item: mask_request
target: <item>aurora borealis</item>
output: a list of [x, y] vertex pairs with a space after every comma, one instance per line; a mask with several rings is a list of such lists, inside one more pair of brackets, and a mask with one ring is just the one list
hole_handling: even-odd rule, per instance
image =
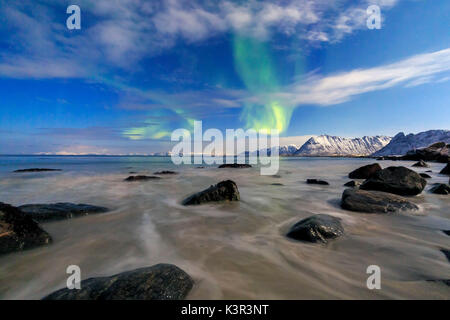
[[[194, 121], [202, 121], [204, 128], [233, 129], [279, 130], [284, 143], [296, 143], [298, 137], [326, 134], [350, 137], [369, 135], [393, 135], [400, 131], [416, 132], [447, 127], [449, 118], [450, 36], [448, 28], [449, 1], [366, 0], [350, 1], [291, 0], [283, 1], [189, 1], [181, 0], [159, 1], [125, 0], [116, 2], [80, 0], [82, 21], [80, 30], [67, 30], [65, 22], [68, 1], [45, 0], [37, 2], [0, 2], [2, 20], [0, 31], [0, 154], [144, 154], [170, 151], [170, 134], [177, 128], [192, 130]], [[369, 30], [366, 25], [366, 7], [374, 4], [380, 6], [383, 19], [381, 30]]]

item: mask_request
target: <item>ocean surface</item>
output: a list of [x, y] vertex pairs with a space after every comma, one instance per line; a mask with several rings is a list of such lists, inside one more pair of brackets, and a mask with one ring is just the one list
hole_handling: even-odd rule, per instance
[[[0, 156], [0, 201], [14, 205], [62, 202], [84, 203], [108, 207], [111, 212], [68, 220], [40, 224], [53, 238], [53, 244], [34, 249], [0, 256], [0, 299], [38, 299], [66, 285], [68, 265], [80, 265], [83, 279], [108, 275], [160, 263], [174, 263], [193, 277], [196, 283], [187, 299], [450, 299], [450, 288], [442, 283], [425, 281], [436, 279], [450, 279], [450, 263], [439, 249], [450, 249], [450, 238], [440, 230], [450, 230], [450, 196], [429, 194], [428, 190], [433, 182], [448, 183], [448, 176], [438, 175], [444, 164], [430, 163], [430, 169], [415, 168], [419, 173], [432, 169], [425, 192], [410, 199], [421, 207], [420, 211], [413, 214], [366, 214], [342, 210], [339, 205], [348, 173], [363, 165], [373, 163], [374, 159], [334, 158], [281, 158], [279, 176], [261, 176], [258, 166], [248, 169], [219, 169], [215, 166], [173, 165], [169, 157], [100, 157]], [[346, 235], [325, 245], [297, 242], [284, 237], [289, 227], [303, 218], [320, 213], [341, 217]], [[187, 196], [226, 179], [235, 180], [241, 195], [240, 202], [183, 207], [180, 202]], [[127, 183], [122, 180], [132, 171], [147, 175], [160, 170], [173, 170], [180, 173], [155, 181]], [[369, 276], [365, 271], [370, 264], [381, 267], [381, 290], [369, 290], [365, 284]], [[61, 172], [15, 173], [11, 171], [31, 167], [63, 169]], [[306, 178], [319, 178], [329, 181], [329, 186], [307, 185]], [[380, 161], [381, 166], [402, 165], [410, 168], [413, 162], [399, 161]]]

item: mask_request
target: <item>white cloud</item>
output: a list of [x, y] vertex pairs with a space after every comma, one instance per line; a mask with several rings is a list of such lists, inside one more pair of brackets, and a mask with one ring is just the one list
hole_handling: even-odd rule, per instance
[[[364, 69], [358, 69], [327, 76], [309, 75], [306, 79], [288, 86], [275, 94], [273, 98], [283, 100], [289, 105], [296, 106], [305, 104], [322, 105], [333, 105], [348, 101], [357, 95], [402, 85], [411, 87], [433, 81], [437, 82], [447, 78], [450, 71], [450, 48], [440, 51], [416, 55], [398, 62], [372, 68]], [[267, 96], [255, 96], [248, 98], [254, 101], [267, 101]]]
[[238, 32], [264, 40], [269, 39], [275, 34], [282, 34], [314, 43], [338, 41], [348, 34], [365, 27], [366, 9], [369, 4], [377, 3], [385, 10], [396, 4], [397, 0], [360, 0], [356, 1], [344, 0], [338, 2], [322, 0], [245, 1], [172, 0], [160, 1], [128, 0], [78, 0], [82, 15], [82, 29], [78, 32], [70, 32], [65, 28], [66, 8], [68, 2], [57, 0], [44, 0], [37, 2], [0, 2], [0, 15], [6, 19], [0, 26], [0, 30], [9, 36], [2, 40], [8, 44], [8, 49], [0, 54], [0, 76], [20, 78], [55, 78], [80, 77], [116, 68], [136, 71], [142, 59], [153, 56], [174, 45], [179, 41], [192, 42], [204, 41], [216, 35], [231, 32]]

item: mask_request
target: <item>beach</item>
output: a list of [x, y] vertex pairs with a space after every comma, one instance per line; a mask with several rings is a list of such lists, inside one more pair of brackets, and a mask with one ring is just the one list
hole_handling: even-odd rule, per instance
[[[449, 261], [440, 250], [449, 248], [449, 237], [441, 230], [450, 230], [450, 197], [428, 193], [431, 183], [448, 183], [448, 176], [438, 174], [445, 164], [429, 162], [430, 168], [413, 168], [413, 161], [378, 161], [383, 168], [401, 165], [419, 172], [432, 171], [426, 188], [421, 194], [407, 199], [419, 206], [419, 211], [393, 214], [370, 214], [348, 211], [340, 208], [340, 200], [350, 171], [377, 161], [366, 158], [281, 158], [278, 176], [261, 176], [258, 166], [242, 169], [218, 169], [216, 165], [188, 165], [174, 166], [169, 157], [33, 156], [0, 156], [0, 201], [16, 206], [27, 204], [64, 202], [83, 203], [110, 208], [109, 212], [82, 217], [39, 224], [53, 237], [53, 244], [0, 256], [0, 299], [38, 299], [66, 285], [68, 265], [79, 265], [83, 279], [108, 275], [161, 263], [175, 264], [190, 274], [196, 282], [187, 299], [450, 299], [449, 286], [432, 280], [450, 279]], [[328, 214], [341, 219], [346, 233], [338, 239], [322, 244], [295, 241], [285, 236], [291, 226], [302, 219], [315, 214]], [[231, 179], [239, 188], [241, 201], [187, 206], [180, 204], [186, 197], [221, 181]], [[366, 285], [367, 269], [371, 264], [381, 267], [381, 290], [369, 290]], [[133, 173], [149, 175], [162, 170], [173, 170], [178, 174], [161, 176], [159, 180], [128, 182], [122, 181]], [[57, 172], [13, 173], [14, 170], [33, 167], [62, 169]], [[311, 185], [304, 182], [309, 178], [325, 179], [330, 185]]]

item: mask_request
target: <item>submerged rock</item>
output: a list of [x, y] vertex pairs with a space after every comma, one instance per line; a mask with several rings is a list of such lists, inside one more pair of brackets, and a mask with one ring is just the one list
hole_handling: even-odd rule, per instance
[[431, 193], [437, 194], [446, 195], [450, 194], [450, 186], [445, 184], [435, 184], [430, 190]]
[[235, 163], [231, 164], [223, 164], [218, 167], [219, 168], [251, 168], [252, 166], [248, 164], [242, 164]]
[[0, 202], [0, 254], [23, 250], [51, 243], [52, 239], [49, 234], [39, 227], [39, 226], [33, 219], [22, 212], [19, 208], [6, 204]]
[[325, 185], [329, 185], [329, 183], [327, 181], [315, 179], [307, 179], [306, 182], [308, 184], [312, 184]]
[[423, 178], [427, 179], [431, 178], [431, 176], [425, 173], [420, 173], [419, 175]]
[[287, 234], [287, 237], [297, 240], [312, 242], [321, 242], [326, 243], [328, 239], [333, 239], [338, 237], [344, 234], [344, 229], [341, 224], [340, 219], [329, 215], [323, 214], [318, 214], [307, 218], [300, 221], [293, 226]]
[[427, 164], [422, 160], [420, 160], [420, 161], [412, 165], [414, 167], [424, 167], [428, 168], [430, 166]]
[[68, 219], [76, 217], [83, 216], [90, 214], [103, 213], [109, 211], [109, 209], [104, 207], [94, 206], [86, 204], [62, 203], [57, 203], [53, 204], [29, 204], [18, 207], [27, 215], [39, 222], [53, 221], [56, 220]]
[[192, 195], [185, 199], [182, 203], [184, 205], [197, 205], [210, 202], [227, 201], [240, 201], [240, 195], [237, 186], [234, 182], [230, 180], [226, 180], [218, 183], [217, 185], [214, 185], [202, 191]]
[[186, 273], [175, 265], [165, 264], [160, 264], [149, 267], [143, 268], [118, 274], [108, 277], [91, 278], [81, 281], [81, 290], [72, 290], [65, 288], [57, 291], [43, 298], [43, 300], [180, 300], [185, 298], [192, 288], [194, 284], [193, 279]]
[[349, 187], [356, 187], [360, 186], [361, 183], [357, 181], [351, 180], [353, 181], [350, 181], [344, 184], [344, 186]]
[[387, 192], [402, 195], [408, 195], [410, 196], [420, 194], [427, 184], [426, 180], [417, 173], [405, 167], [389, 167], [377, 172], [363, 183], [360, 188], [364, 190], [373, 190]]
[[124, 179], [124, 181], [131, 182], [137, 181], [141, 181], [156, 180], [161, 179], [161, 177], [155, 176], [148, 176], [142, 175], [139, 175], [135, 176], [129, 176], [128, 178]]
[[450, 175], [450, 163], [446, 163], [448, 164], [440, 171], [440, 174]]
[[359, 190], [351, 189], [346, 189], [342, 195], [341, 204], [341, 208], [353, 211], [371, 213], [391, 213], [409, 210], [418, 210], [419, 208], [414, 204], [402, 197], [384, 192]]
[[165, 170], [164, 171], [154, 172], [154, 174], [159, 175], [169, 175], [178, 174], [177, 172]]
[[375, 173], [383, 169], [381, 167], [378, 163], [373, 163], [375, 164], [370, 164], [359, 168], [353, 171], [348, 175], [350, 179], [366, 179], [370, 177]]
[[34, 172], [45, 172], [58, 171], [62, 171], [61, 169], [57, 169], [41, 168], [31, 168], [27, 169], [23, 169], [13, 171], [16, 173]]

